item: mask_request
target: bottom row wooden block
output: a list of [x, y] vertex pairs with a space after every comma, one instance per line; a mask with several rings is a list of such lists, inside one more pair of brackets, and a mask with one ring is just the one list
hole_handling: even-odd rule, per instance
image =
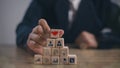
[[42, 56], [40, 55], [34, 55], [34, 64], [42, 64]]
[[75, 55], [69, 55], [68, 58], [69, 64], [77, 64], [77, 56]]
[[64, 57], [54, 56], [47, 56], [35, 55], [34, 58], [34, 64], [77, 64], [77, 56], [75, 55], [69, 55], [65, 57], [64, 55]]
[[68, 64], [68, 56], [66, 57], [60, 57], [60, 64]]
[[51, 57], [51, 64], [59, 64], [59, 57], [58, 56], [55, 56]]

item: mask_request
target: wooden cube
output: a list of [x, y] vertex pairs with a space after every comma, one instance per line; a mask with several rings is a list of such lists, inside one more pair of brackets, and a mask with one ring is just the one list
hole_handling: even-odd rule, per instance
[[34, 64], [42, 64], [42, 55], [37, 54], [35, 55], [34, 56]]
[[75, 55], [68, 55], [68, 63], [71, 64], [77, 64], [77, 56]]
[[43, 47], [43, 56], [51, 56], [51, 48], [49, 47]]
[[50, 47], [55, 47], [55, 39], [47, 39], [47, 46]]
[[59, 29], [51, 29], [50, 34], [50, 38], [59, 38]]
[[59, 64], [59, 56], [52, 56], [51, 59], [51, 64]]
[[52, 48], [52, 56], [59, 56], [59, 48]]
[[61, 56], [59, 60], [60, 60], [60, 64], [68, 64], [68, 56], [64, 56], [64, 57]]
[[64, 38], [57, 38], [56, 41], [56, 47], [62, 47], [60, 48], [64, 47]]
[[62, 48], [60, 48], [60, 56], [68, 56], [69, 52], [69, 48], [66, 46]]
[[51, 64], [51, 57], [49, 56], [43, 56], [42, 61], [43, 59], [42, 63], [45, 64]]

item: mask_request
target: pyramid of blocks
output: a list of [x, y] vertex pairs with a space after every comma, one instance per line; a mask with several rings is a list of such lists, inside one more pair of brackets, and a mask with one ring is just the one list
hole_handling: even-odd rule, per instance
[[38, 54], [35, 54], [34, 57], [34, 64], [77, 64], [77, 56], [72, 54], [70, 56], [69, 51], [69, 47], [68, 46], [64, 46], [64, 38], [60, 38], [60, 30], [58, 29], [51, 29], [50, 36], [51, 37], [47, 39], [47, 42], [46, 47], [43, 47], [43, 54], [42, 55]]

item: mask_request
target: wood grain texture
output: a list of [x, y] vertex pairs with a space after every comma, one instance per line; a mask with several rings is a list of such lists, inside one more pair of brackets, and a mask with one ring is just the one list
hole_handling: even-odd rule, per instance
[[88, 50], [72, 49], [70, 49], [70, 54], [75, 54], [79, 57], [77, 58], [78, 60], [78, 64], [74, 65], [61, 65], [63, 64], [59, 65], [35, 65], [33, 62], [34, 59], [32, 55], [31, 55], [27, 52], [21, 49], [16, 47], [17, 46], [8, 45], [10, 46], [6, 45], [0, 45], [0, 68], [120, 68], [120, 49], [116, 49], [102, 50], [91, 49], [90, 51], [90, 49]]

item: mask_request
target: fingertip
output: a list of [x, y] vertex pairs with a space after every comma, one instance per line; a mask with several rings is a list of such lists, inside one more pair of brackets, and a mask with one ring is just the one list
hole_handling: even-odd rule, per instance
[[41, 25], [41, 23], [46, 22], [48, 22], [44, 19], [39, 19], [38, 24]]
[[38, 24], [42, 26], [44, 31], [47, 32], [51, 31], [50, 30], [50, 27], [45, 19], [40, 19]]
[[32, 29], [32, 33], [37, 33], [37, 26]]

